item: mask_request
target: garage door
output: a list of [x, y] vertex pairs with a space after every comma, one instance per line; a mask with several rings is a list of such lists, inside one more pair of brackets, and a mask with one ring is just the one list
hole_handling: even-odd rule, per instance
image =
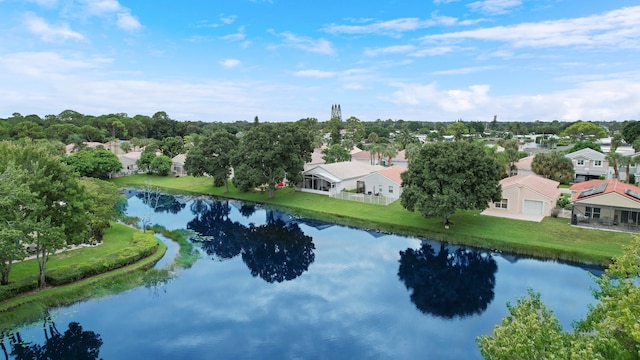
[[541, 201], [528, 200], [524, 200], [523, 213], [525, 214], [542, 215], [543, 213], [543, 202]]

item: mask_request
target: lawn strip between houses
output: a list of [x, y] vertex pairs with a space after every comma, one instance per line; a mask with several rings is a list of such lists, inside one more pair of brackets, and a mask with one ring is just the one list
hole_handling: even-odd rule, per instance
[[458, 211], [448, 219], [454, 224], [445, 230], [440, 218], [426, 218], [415, 212], [410, 212], [400, 206], [400, 200], [385, 206], [333, 199], [328, 196], [295, 191], [291, 188], [278, 189], [273, 199], [268, 199], [268, 192], [239, 192], [231, 183], [227, 194], [224, 187], [213, 187], [213, 179], [205, 177], [161, 177], [149, 175], [132, 175], [111, 180], [120, 187], [138, 187], [150, 184], [168, 191], [177, 191], [200, 195], [209, 195], [260, 203], [280, 208], [295, 216], [299, 216], [366, 229], [439, 240], [454, 244], [465, 245], [502, 252], [506, 252], [546, 259], [558, 260], [588, 264], [608, 265], [612, 258], [622, 254], [622, 246], [630, 242], [632, 234], [626, 233], [581, 228], [569, 225], [569, 219], [547, 217], [541, 223], [485, 216], [481, 215], [479, 211]]

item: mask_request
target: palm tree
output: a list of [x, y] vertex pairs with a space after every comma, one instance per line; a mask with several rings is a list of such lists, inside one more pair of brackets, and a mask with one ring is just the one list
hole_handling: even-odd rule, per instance
[[393, 158], [394, 157], [398, 154], [398, 150], [394, 144], [386, 144], [381, 154], [385, 157], [387, 158], [387, 166], [392, 166], [391, 162]]
[[606, 159], [607, 159], [614, 170], [614, 174], [615, 178], [619, 180], [619, 169], [618, 167], [620, 163], [620, 166], [623, 159], [623, 155], [615, 152], [616, 151], [609, 151], [606, 155]]

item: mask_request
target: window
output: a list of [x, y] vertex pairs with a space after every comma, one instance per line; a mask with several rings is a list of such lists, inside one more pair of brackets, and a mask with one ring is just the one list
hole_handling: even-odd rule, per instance
[[594, 160], [593, 163], [595, 167], [602, 167], [602, 161], [600, 160]]
[[378, 193], [382, 193], [383, 187], [382, 185], [379, 185], [379, 188]]
[[576, 163], [577, 166], [584, 166], [584, 160], [577, 160]]
[[389, 186], [388, 193], [391, 193], [389, 194], [393, 193], [393, 186]]
[[598, 219], [600, 218], [600, 214], [601, 208], [590, 207], [586, 207], [585, 210], [585, 216], [589, 218]]
[[494, 202], [494, 208], [508, 209], [508, 199], [501, 199], [503, 200]]

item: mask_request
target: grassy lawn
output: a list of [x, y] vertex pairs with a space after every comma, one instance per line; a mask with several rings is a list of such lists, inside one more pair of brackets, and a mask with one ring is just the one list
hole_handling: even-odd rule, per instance
[[[42, 314], [49, 307], [67, 304], [90, 297], [119, 292], [140, 284], [143, 273], [165, 254], [166, 246], [160, 241], [157, 251], [152, 255], [137, 262], [103, 274], [95, 276], [66, 285], [46, 288], [40, 291], [32, 291], [0, 302], [0, 331], [18, 324], [41, 319]], [[123, 225], [113, 224], [111, 228], [106, 231], [103, 244], [99, 246], [76, 249], [57, 254], [51, 256], [47, 266], [47, 271], [77, 263], [99, 263], [102, 257], [115, 253], [129, 246], [136, 230]], [[33, 259], [14, 264], [10, 276], [10, 282], [19, 282], [28, 278], [37, 279], [38, 269], [37, 261]], [[0, 293], [4, 288], [0, 287]]]
[[230, 193], [224, 193], [224, 187], [214, 188], [212, 178], [177, 177], [161, 177], [146, 175], [133, 175], [112, 180], [120, 187], [139, 186], [149, 183], [167, 190], [183, 191], [199, 194], [204, 194], [263, 203], [282, 208], [293, 214], [318, 219], [364, 228], [442, 240], [452, 243], [545, 258], [605, 265], [613, 258], [622, 254], [622, 245], [629, 243], [632, 235], [625, 233], [579, 228], [568, 225], [568, 219], [556, 218], [546, 218], [540, 223], [483, 216], [477, 211], [459, 211], [449, 218], [453, 225], [446, 230], [438, 218], [426, 218], [417, 213], [405, 210], [397, 201], [388, 206], [381, 206], [333, 199], [323, 195], [297, 192], [290, 188], [278, 190], [273, 199], [268, 199], [268, 192], [257, 192], [241, 193], [230, 184]]

